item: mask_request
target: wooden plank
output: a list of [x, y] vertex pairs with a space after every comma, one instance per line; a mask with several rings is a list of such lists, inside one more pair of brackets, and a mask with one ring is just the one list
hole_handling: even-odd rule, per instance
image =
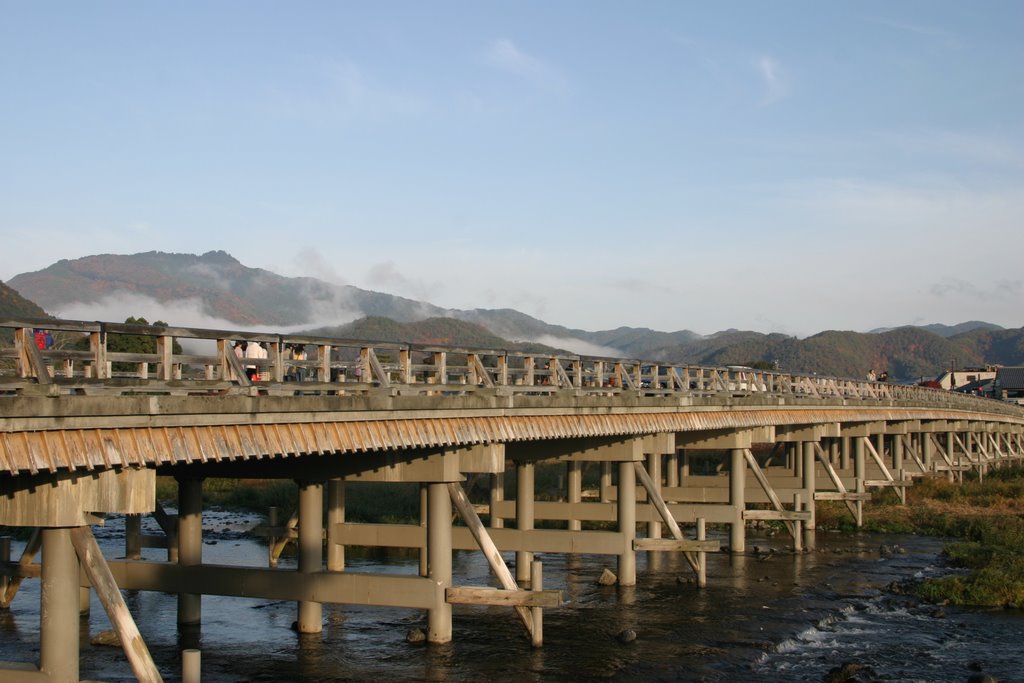
[[811, 520], [811, 515], [810, 511], [774, 510], [743, 510], [742, 515], [745, 520], [782, 520], [787, 522], [801, 520]]
[[119, 638], [126, 656], [137, 679], [142, 683], [162, 683], [162, 678], [142, 637], [89, 527], [81, 526], [72, 529], [70, 533], [72, 542], [81, 564], [109, 618]]
[[720, 541], [706, 540], [702, 541], [689, 539], [656, 539], [638, 538], [633, 541], [633, 549], [639, 551], [672, 551], [695, 552], [720, 552]]
[[869, 493], [860, 493], [844, 491], [844, 492], [817, 491], [814, 495], [815, 500], [837, 501], [840, 500], [846, 501], [871, 500], [872, 495]]
[[556, 608], [561, 606], [563, 602], [562, 590], [543, 590], [539, 591], [523, 590], [508, 590], [491, 587], [474, 587], [462, 586], [446, 588], [446, 601], [451, 604], [464, 604], [519, 607], [537, 607]]
[[[107, 561], [112, 573], [122, 590], [145, 590], [178, 593], [184, 592], [272, 600], [302, 601], [422, 609], [432, 609], [436, 604], [437, 585], [429, 578], [412, 575], [391, 575], [350, 572], [327, 572], [305, 573], [276, 569], [205, 564], [190, 566], [144, 561]], [[32, 565], [29, 570], [38, 572], [38, 565]]]

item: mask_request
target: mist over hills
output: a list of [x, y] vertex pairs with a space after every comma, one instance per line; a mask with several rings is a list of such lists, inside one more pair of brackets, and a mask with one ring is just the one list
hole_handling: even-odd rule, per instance
[[39, 317], [45, 310], [61, 318], [115, 320], [138, 314], [182, 326], [268, 328], [378, 341], [406, 341], [541, 352], [559, 349], [590, 355], [617, 356], [706, 365], [742, 365], [754, 362], [776, 363], [783, 370], [863, 378], [869, 369], [889, 371], [891, 377], [908, 380], [933, 377], [954, 362], [960, 367], [988, 364], [1024, 365], [1024, 329], [1007, 329], [977, 320], [954, 325], [911, 326], [867, 332], [825, 331], [804, 339], [774, 333], [728, 330], [705, 336], [686, 330], [667, 332], [644, 328], [620, 327], [612, 330], [588, 331], [551, 324], [513, 309], [446, 309], [432, 304], [309, 277], [284, 277], [263, 269], [249, 268], [224, 251], [212, 251], [201, 255], [152, 252], [129, 255], [104, 254], [60, 261], [40, 271], [18, 274], [6, 287], [0, 283], [0, 315], [7, 317]]

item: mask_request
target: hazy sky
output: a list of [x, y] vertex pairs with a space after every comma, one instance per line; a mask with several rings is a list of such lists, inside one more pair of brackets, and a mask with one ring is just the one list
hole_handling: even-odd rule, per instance
[[1019, 328], [1024, 319], [1024, 2], [1006, 2], [595, 2], [34, 2], [0, 0], [0, 279], [93, 253], [228, 251], [246, 264], [288, 275], [310, 275], [457, 308], [512, 307], [550, 322], [589, 329], [637, 326], [710, 332], [730, 327], [791, 333], [977, 319]]

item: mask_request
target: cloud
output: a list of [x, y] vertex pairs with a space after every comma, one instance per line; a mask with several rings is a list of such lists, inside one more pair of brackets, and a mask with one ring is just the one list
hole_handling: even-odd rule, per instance
[[[204, 303], [198, 298], [172, 300], [163, 302], [144, 295], [132, 293], [118, 293], [93, 302], [75, 302], [64, 305], [53, 314], [65, 319], [91, 321], [120, 322], [131, 316], [144, 318], [152, 323], [161, 320], [175, 327], [197, 327], [211, 329], [241, 330], [254, 328], [245, 328], [234, 322], [211, 315], [206, 311]], [[258, 329], [269, 329], [265, 326]]]
[[[674, 295], [679, 293], [674, 287], [664, 284], [638, 278], [623, 278], [606, 283], [608, 287], [621, 292], [625, 292], [637, 295], [652, 294]], [[638, 262], [636, 267], [641, 267]]]
[[342, 285], [349, 284], [333, 264], [324, 257], [321, 251], [312, 247], [307, 247], [302, 249], [293, 257], [291, 265], [294, 274], [304, 276], [316, 278], [333, 284]]
[[366, 282], [372, 287], [376, 287], [391, 293], [400, 292], [404, 295], [419, 300], [430, 300], [441, 285], [411, 278], [402, 273], [392, 261], [373, 263], [366, 275]]
[[540, 335], [530, 341], [561, 349], [564, 349], [576, 354], [583, 355], [606, 357], [623, 357], [622, 351], [615, 348], [596, 344], [572, 337], [559, 337], [552, 335]]
[[1024, 289], [1024, 281], [1018, 280], [996, 280], [988, 287], [980, 287], [975, 283], [967, 281], [957, 277], [948, 276], [931, 285], [929, 291], [932, 296], [939, 298], [966, 298], [984, 302], [995, 300], [1019, 300]]
[[537, 86], [553, 89], [561, 89], [565, 86], [564, 79], [555, 70], [543, 61], [522, 51], [512, 40], [501, 38], [494, 41], [486, 51], [484, 57], [486, 62], [494, 67], [517, 76]]
[[781, 65], [776, 59], [768, 55], [763, 55], [754, 60], [753, 65], [763, 82], [766, 89], [766, 94], [761, 103], [762, 107], [772, 104], [787, 96], [789, 90], [788, 81]]

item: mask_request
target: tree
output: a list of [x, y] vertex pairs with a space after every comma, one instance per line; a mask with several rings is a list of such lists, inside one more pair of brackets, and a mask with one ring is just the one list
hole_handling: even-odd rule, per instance
[[[114, 353], [154, 354], [157, 350], [157, 340], [155, 336], [140, 334], [112, 334], [107, 334], [107, 352]], [[115, 362], [112, 367], [115, 372], [131, 372], [137, 369], [137, 363]], [[125, 320], [125, 324], [134, 325], [151, 326], [144, 317], [130, 316]], [[87, 337], [78, 342], [78, 347], [85, 350], [89, 350], [89, 341]], [[182, 353], [182, 346], [175, 340], [172, 347], [172, 352], [176, 354]], [[157, 320], [151, 327], [168, 327], [166, 322]]]

